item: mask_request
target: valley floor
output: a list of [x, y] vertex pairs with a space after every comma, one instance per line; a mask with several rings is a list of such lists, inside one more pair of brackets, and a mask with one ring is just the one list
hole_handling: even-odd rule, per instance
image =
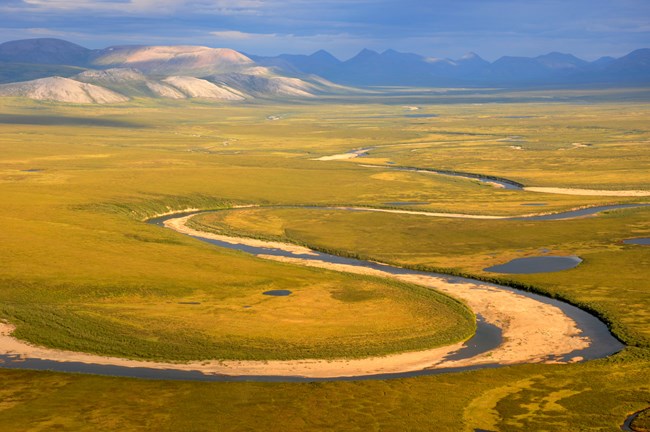
[[[143, 221], [156, 215], [189, 209], [212, 210], [240, 208], [203, 215], [194, 219], [222, 235], [285, 243], [363, 259], [502, 282], [560, 298], [598, 315], [626, 348], [604, 359], [564, 364], [522, 364], [430, 376], [377, 380], [293, 383], [279, 382], [202, 382], [138, 379], [0, 368], [0, 422], [6, 431], [45, 430], [450, 430], [618, 430], [629, 415], [650, 406], [650, 294], [647, 289], [650, 248], [622, 241], [650, 236], [648, 207], [623, 208], [566, 220], [512, 219], [523, 214], [556, 213], [583, 207], [649, 203], [644, 193], [650, 190], [648, 103], [627, 100], [630, 90], [591, 93], [587, 90], [567, 95], [544, 91], [547, 102], [539, 102], [540, 92], [502, 94], [500, 102], [482, 105], [483, 94], [468, 102], [468, 94], [389, 94], [373, 99], [296, 104], [265, 103], [229, 105], [195, 101], [162, 102], [143, 99], [124, 104], [88, 107], [0, 98], [0, 184], [2, 239], [0, 254], [0, 316], [5, 334], [12, 327], [21, 349], [56, 350], [175, 365], [190, 362], [277, 362], [307, 358], [359, 360], [461, 343], [474, 332], [473, 317], [463, 305], [423, 287], [376, 277], [294, 265], [298, 255], [278, 263], [211, 245]], [[500, 315], [495, 304], [483, 303], [482, 316], [500, 322], [506, 337], [501, 352], [518, 353], [518, 337], [552, 343], [562, 354], [580, 346], [582, 340], [565, 316], [543, 307], [541, 320], [518, 302], [507, 300], [513, 315]], [[483, 270], [516, 258], [549, 255], [578, 256], [584, 260], [576, 268], [553, 273], [510, 275], [492, 274]], [[503, 177], [539, 191], [504, 189], [476, 179], [397, 170], [390, 166], [416, 167]], [[481, 216], [474, 219], [422, 216], [420, 212]], [[616, 192], [558, 195], [556, 188]], [[269, 290], [288, 290], [299, 294], [281, 298], [262, 295]], [[407, 118], [405, 105], [436, 116]], [[468, 293], [462, 298], [474, 310], [483, 297]], [[508, 362], [514, 359], [496, 351], [493, 360]], [[343, 211], [351, 207], [401, 211]], [[328, 157], [363, 150], [356, 158]], [[459, 284], [448, 291], [455, 296], [466, 287]], [[544, 352], [524, 352], [539, 361]]]

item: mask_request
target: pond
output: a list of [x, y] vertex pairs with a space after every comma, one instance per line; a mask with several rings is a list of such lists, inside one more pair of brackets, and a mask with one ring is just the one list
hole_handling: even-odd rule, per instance
[[642, 245], [650, 245], [650, 237], [647, 237], [643, 238], [635, 238], [623, 240], [623, 243], [627, 244]]
[[288, 296], [292, 294], [292, 291], [288, 290], [271, 290], [263, 292], [263, 295], [272, 296]]
[[506, 263], [485, 268], [484, 271], [497, 273], [516, 274], [527, 274], [553, 272], [575, 268], [582, 262], [582, 259], [576, 256], [539, 256], [535, 257], [530, 257], [514, 259]]

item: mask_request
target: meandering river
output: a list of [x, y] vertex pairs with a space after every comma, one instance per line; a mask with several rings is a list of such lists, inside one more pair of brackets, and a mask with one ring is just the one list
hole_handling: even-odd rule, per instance
[[[318, 252], [288, 244], [235, 237], [220, 236], [196, 231], [186, 226], [187, 221], [196, 211], [189, 215], [177, 214], [151, 219], [149, 223], [172, 229], [218, 247], [233, 249], [268, 259], [355, 273], [369, 274], [423, 285], [463, 300], [477, 315], [477, 333], [468, 341], [451, 346], [416, 352], [395, 354], [376, 358], [329, 360], [310, 359], [293, 361], [195, 362], [184, 364], [153, 362], [114, 358], [35, 347], [12, 338], [10, 325], [0, 324], [0, 347], [11, 346], [12, 350], [0, 352], [0, 367], [50, 370], [146, 378], [216, 381], [298, 381], [380, 379], [426, 375], [522, 363], [548, 362], [555, 363], [581, 361], [605, 357], [622, 350], [623, 346], [609, 331], [602, 321], [585, 311], [564, 302], [512, 288], [454, 276], [411, 270], [379, 263], [354, 259]], [[594, 207], [588, 211], [595, 213], [608, 209], [630, 207], [630, 205]], [[374, 211], [367, 208], [350, 208], [349, 211]], [[562, 219], [570, 213], [555, 214], [555, 219]], [[584, 213], [571, 213], [570, 217], [584, 217]]]

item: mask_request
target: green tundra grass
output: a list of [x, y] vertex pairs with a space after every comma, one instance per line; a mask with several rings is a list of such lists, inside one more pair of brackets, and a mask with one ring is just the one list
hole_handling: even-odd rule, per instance
[[[483, 173], [510, 178], [530, 186], [589, 187], [600, 189], [649, 189], [648, 104], [620, 99], [639, 92], [624, 90], [618, 93], [517, 93], [500, 95], [500, 103], [474, 105], [488, 97], [404, 95], [353, 101], [332, 100], [326, 103], [222, 105], [204, 102], [159, 102], [140, 100], [121, 105], [88, 107], [4, 99], [0, 101], [0, 240], [0, 314], [17, 326], [17, 336], [49, 346], [130, 357], [181, 361], [200, 358], [240, 358], [353, 357], [429, 346], [466, 337], [472, 330], [463, 307], [419, 288], [263, 261], [238, 253], [221, 250], [142, 221], [156, 214], [189, 208], [220, 209], [234, 204], [383, 206], [394, 201], [423, 201], [428, 211], [510, 215], [611, 203], [642, 202], [648, 198], [586, 197], [499, 190], [472, 180], [363, 167], [359, 164], [398, 164]], [[631, 347], [612, 358], [571, 365], [529, 365], [399, 380], [313, 383], [212, 383], [156, 381], [0, 369], [0, 420], [3, 430], [453, 430], [617, 430], [627, 415], [650, 405], [650, 352], [648, 346], [647, 247], [619, 244], [622, 238], [648, 236], [647, 209], [621, 211], [584, 220], [555, 222], [471, 221], [388, 214], [350, 213], [300, 209], [218, 212], [217, 228], [268, 235], [402, 264], [452, 269], [486, 276], [483, 267], [544, 249], [584, 256], [585, 262], [574, 270], [554, 274], [508, 277], [592, 308], [609, 320], [614, 332]], [[368, 157], [344, 161], [315, 161], [319, 157], [372, 146]], [[266, 289], [290, 289], [298, 294], [284, 299], [260, 296]], [[408, 117], [403, 105], [417, 105], [437, 118]], [[291, 319], [306, 318], [302, 311], [325, 313], [330, 320], [311, 315], [305, 327], [291, 326]], [[373, 334], [361, 344], [343, 334]], [[292, 299], [287, 309], [278, 309], [276, 300]], [[543, 208], [521, 205], [543, 201]]]
[[[617, 336], [630, 344], [640, 344], [650, 347], [650, 291], [646, 290], [650, 252], [647, 246], [622, 244], [623, 239], [650, 236], [650, 207], [611, 211], [594, 217], [554, 221], [484, 220], [438, 218], [410, 215], [315, 209], [242, 209], [204, 214], [194, 217], [190, 224], [197, 229], [287, 241], [326, 250], [404, 266], [507, 279], [541, 288], [549, 294], [558, 295], [599, 311], [616, 324]], [[522, 257], [544, 255], [578, 255], [585, 261], [576, 268], [562, 272], [525, 275], [502, 275], [484, 272], [484, 268]]]

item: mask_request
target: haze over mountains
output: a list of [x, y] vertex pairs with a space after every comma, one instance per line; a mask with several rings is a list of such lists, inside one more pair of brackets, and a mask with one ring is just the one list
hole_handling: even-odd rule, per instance
[[125, 101], [135, 97], [168, 98], [172, 99], [201, 98], [236, 101], [258, 98], [306, 98], [321, 94], [343, 93], [353, 91], [349, 86], [421, 86], [516, 87], [590, 85], [650, 85], [650, 49], [640, 49], [618, 59], [605, 57], [589, 63], [572, 55], [555, 52], [531, 58], [505, 56], [491, 63], [472, 52], [458, 59], [435, 58], [389, 50], [380, 53], [365, 49], [349, 60], [341, 61], [322, 49], [311, 55], [282, 55], [271, 57], [248, 55], [226, 48], [212, 48], [197, 46], [118, 46], [93, 50], [60, 39], [31, 39], [0, 43], [0, 84], [0, 95], [83, 103], [111, 103]]
[[325, 51], [319, 51], [311, 55], [282, 55], [274, 57], [249, 56], [259, 64], [276, 67], [285, 70], [319, 75], [329, 80], [347, 85], [376, 86], [396, 85], [401, 86], [430, 86], [453, 85], [480, 86], [539, 86], [553, 84], [650, 84], [650, 49], [640, 49], [618, 59], [603, 57], [591, 63], [569, 54], [554, 52], [536, 57], [519, 57], [505, 56], [491, 63], [474, 53], [469, 53], [458, 59], [435, 58], [389, 50], [380, 53], [366, 49], [347, 61], [341, 61]]

